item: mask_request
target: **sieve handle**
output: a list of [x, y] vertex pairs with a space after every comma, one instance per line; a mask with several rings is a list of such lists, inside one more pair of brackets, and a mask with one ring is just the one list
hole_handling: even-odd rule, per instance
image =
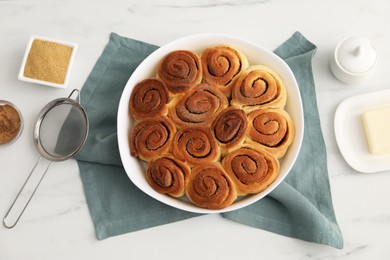
[[[80, 91], [78, 89], [74, 89], [70, 94], [68, 97], [68, 98], [72, 98], [73, 99], [78, 103], [80, 104]], [[74, 98], [71, 97], [76, 93], [77, 93], [77, 96]]]
[[[17, 223], [31, 200], [35, 193], [38, 187], [50, 166], [53, 161], [48, 161], [47, 166], [43, 165], [44, 169], [43, 173], [41, 170], [41, 175], [38, 175], [34, 172], [40, 172], [38, 166], [42, 166], [43, 163], [41, 163], [42, 156], [41, 155], [36, 162], [34, 166], [16, 197], [5, 216], [3, 220], [4, 226], [8, 228], [13, 228]], [[33, 182], [35, 179], [35, 187]]]

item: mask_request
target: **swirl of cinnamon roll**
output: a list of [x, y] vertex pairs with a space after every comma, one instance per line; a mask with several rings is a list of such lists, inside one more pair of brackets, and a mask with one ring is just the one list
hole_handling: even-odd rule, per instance
[[241, 71], [247, 68], [249, 63], [247, 59], [242, 53], [235, 49], [231, 47], [223, 45], [219, 45], [204, 49], [201, 55], [201, 59], [204, 78], [205, 81], [214, 86], [216, 86], [229, 98], [231, 94], [231, 88], [235, 78]]
[[187, 93], [176, 97], [171, 103], [169, 107], [169, 116], [179, 129], [180, 128], [191, 126], [210, 126], [214, 118], [223, 110], [228, 107], [228, 99], [216, 88], [206, 83], [202, 83]]
[[166, 115], [168, 111], [168, 107], [167, 105], [171, 99], [171, 95], [164, 83], [160, 80], [150, 78], [152, 79], [146, 79], [136, 84], [132, 92], [130, 97], [129, 108], [130, 114], [135, 120], [140, 121], [140, 120], [158, 115]]
[[173, 123], [168, 117], [164, 116], [156, 116], [138, 122], [134, 127], [130, 133], [130, 151], [132, 156], [137, 157], [145, 161], [149, 161], [154, 158], [170, 151], [173, 138], [176, 132], [176, 129]]
[[214, 134], [220, 145], [222, 155], [224, 155], [228, 152], [233, 148], [237, 147], [243, 143], [245, 139], [246, 132], [248, 127], [247, 115], [243, 110], [233, 107], [229, 107], [220, 113], [217, 118], [213, 122], [211, 127], [214, 133]]
[[246, 145], [233, 151], [228, 154], [223, 158], [222, 163], [223, 167], [235, 184], [239, 196], [258, 193], [264, 190], [276, 179], [279, 174], [280, 168], [278, 159], [264, 150], [256, 148], [254, 145]]
[[174, 197], [182, 197], [185, 193], [185, 188], [186, 180], [191, 172], [190, 167], [185, 163], [177, 159], [169, 153], [160, 157], [149, 162], [146, 172], [146, 180], [154, 190], [160, 193], [164, 194], [168, 194]]
[[232, 181], [221, 166], [220, 163], [211, 163], [207, 164], [201, 165], [193, 168], [190, 176], [188, 179], [186, 193], [187, 197], [196, 205], [203, 208], [214, 209], [222, 209], [227, 207], [233, 203], [237, 197], [237, 191]]
[[173, 142], [173, 147], [172, 152], [176, 158], [186, 161], [190, 166], [193, 166], [210, 162], [218, 161], [220, 158], [220, 149], [216, 140], [210, 128], [208, 127], [188, 127], [177, 131], [174, 137]]
[[232, 96], [231, 105], [242, 108], [248, 113], [256, 109], [263, 108], [282, 108], [285, 106], [287, 98], [287, 94], [285, 86], [280, 77], [272, 70], [265, 66], [259, 65], [255, 65], [249, 67], [239, 75], [232, 90]]
[[248, 121], [249, 125], [247, 133], [247, 140], [248, 142], [257, 144], [267, 151], [273, 154], [275, 157], [280, 158], [284, 156], [288, 148], [291, 144], [295, 136], [295, 126], [289, 114], [285, 110], [279, 109], [259, 109], [248, 114]]
[[200, 83], [202, 80], [202, 70], [200, 58], [195, 52], [187, 50], [177, 50], [169, 53], [162, 59], [157, 68], [157, 77], [161, 79], [167, 86], [169, 90], [173, 93], [181, 93], [186, 91]]

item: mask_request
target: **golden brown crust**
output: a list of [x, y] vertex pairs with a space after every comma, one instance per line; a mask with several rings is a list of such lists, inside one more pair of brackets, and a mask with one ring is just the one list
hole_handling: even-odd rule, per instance
[[279, 162], [275, 157], [264, 150], [256, 148], [256, 146], [247, 144], [242, 147], [232, 151], [223, 158], [222, 163], [223, 167], [235, 184], [237, 191], [240, 196], [250, 194], [259, 193], [268, 187], [277, 177], [280, 171]]
[[200, 58], [195, 52], [187, 50], [177, 50], [169, 53], [165, 56], [159, 64], [157, 68], [157, 77], [163, 81], [167, 86], [169, 90], [173, 93], [182, 93], [190, 89], [198, 84], [202, 82], [202, 70]]
[[163, 57], [157, 66], [155, 75], [138, 83], [132, 91], [129, 102], [129, 115], [138, 122], [129, 133], [130, 151], [131, 155], [149, 163], [145, 175], [147, 181], [156, 192], [174, 197], [186, 195], [193, 204], [203, 208], [214, 209], [223, 209], [234, 203], [237, 197], [261, 192], [274, 182], [280, 171], [278, 158], [282, 158], [295, 137], [295, 126], [290, 116], [284, 109], [287, 99], [286, 88], [281, 78], [271, 68], [261, 65], [249, 65], [246, 57], [236, 49], [225, 45], [218, 45], [204, 49], [201, 56], [192, 51], [186, 50], [172, 51]]
[[169, 106], [169, 116], [178, 128], [193, 126], [210, 126], [214, 118], [223, 110], [228, 107], [228, 99], [217, 88], [205, 83], [203, 83], [190, 90], [186, 93], [176, 97]]
[[149, 78], [151, 79], [146, 79], [138, 83], [134, 88], [131, 93], [129, 104], [130, 115], [137, 121], [158, 115], [167, 115], [168, 109], [167, 105], [171, 100], [171, 95], [164, 83], [160, 80], [153, 78]]
[[220, 113], [218, 117], [214, 120], [211, 127], [217, 140], [218, 140], [221, 150], [222, 156], [229, 152], [232, 148], [239, 147], [244, 141], [248, 126], [248, 122], [246, 113], [241, 109], [233, 107], [228, 107]]
[[223, 45], [217, 45], [219, 46], [214, 46], [204, 49], [201, 55], [201, 59], [203, 72], [203, 76], [205, 81], [214, 86], [216, 86], [229, 98], [231, 94], [231, 90], [234, 80], [240, 72], [248, 67], [248, 61], [246, 57], [240, 52], [234, 48], [229, 46]]
[[295, 126], [289, 114], [285, 110], [279, 109], [259, 109], [248, 114], [248, 121], [249, 125], [247, 133], [247, 141], [261, 146], [262, 148], [271, 153], [276, 157], [279, 158], [283, 157], [295, 137]]
[[237, 197], [237, 191], [232, 181], [219, 163], [211, 163], [202, 165], [193, 168], [190, 176], [188, 179], [186, 193], [187, 197], [196, 205], [203, 208], [214, 209], [222, 209], [227, 207], [233, 203]]
[[232, 96], [231, 105], [244, 109], [247, 113], [260, 108], [284, 108], [287, 98], [287, 94], [285, 86], [283, 82], [277, 74], [277, 73], [265, 66], [259, 65], [255, 65], [249, 67], [239, 75], [232, 90]]
[[132, 156], [137, 157], [145, 161], [149, 161], [161, 155], [170, 151], [173, 138], [176, 132], [176, 128], [172, 122], [168, 117], [164, 116], [156, 116], [138, 122], [134, 127], [130, 133], [130, 151]]
[[179, 160], [170, 154], [165, 154], [160, 157], [149, 162], [146, 172], [146, 178], [148, 182], [154, 190], [160, 193], [164, 194], [168, 194], [174, 197], [180, 197], [185, 194], [185, 190], [186, 180], [189, 176], [191, 172], [190, 167], [184, 162]]
[[173, 141], [173, 147], [172, 151], [175, 157], [181, 160], [185, 160], [190, 166], [194, 166], [211, 162], [219, 161], [220, 157], [220, 149], [216, 140], [210, 128], [208, 127], [188, 127], [180, 130], [175, 134]]

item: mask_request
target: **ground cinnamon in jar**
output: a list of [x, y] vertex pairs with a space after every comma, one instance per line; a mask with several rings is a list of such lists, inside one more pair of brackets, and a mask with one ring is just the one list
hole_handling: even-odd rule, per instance
[[0, 105], [0, 145], [5, 144], [9, 142], [15, 138], [18, 134], [21, 127], [21, 119], [17, 110], [10, 105], [6, 104], [4, 105]]
[[35, 39], [32, 43], [31, 48], [29, 52], [24, 70], [24, 76], [29, 78], [55, 83], [60, 84], [64, 84], [73, 48], [69, 46], [57, 43], [44, 40]]

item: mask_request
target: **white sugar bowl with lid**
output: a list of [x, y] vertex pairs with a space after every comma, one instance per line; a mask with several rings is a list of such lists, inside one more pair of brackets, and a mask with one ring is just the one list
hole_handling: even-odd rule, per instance
[[372, 75], [375, 69], [377, 61], [377, 52], [375, 47], [369, 39], [358, 36], [346, 38], [339, 42], [333, 52], [330, 59], [330, 66], [331, 70], [337, 79], [347, 84], [356, 84], [360, 83]]

